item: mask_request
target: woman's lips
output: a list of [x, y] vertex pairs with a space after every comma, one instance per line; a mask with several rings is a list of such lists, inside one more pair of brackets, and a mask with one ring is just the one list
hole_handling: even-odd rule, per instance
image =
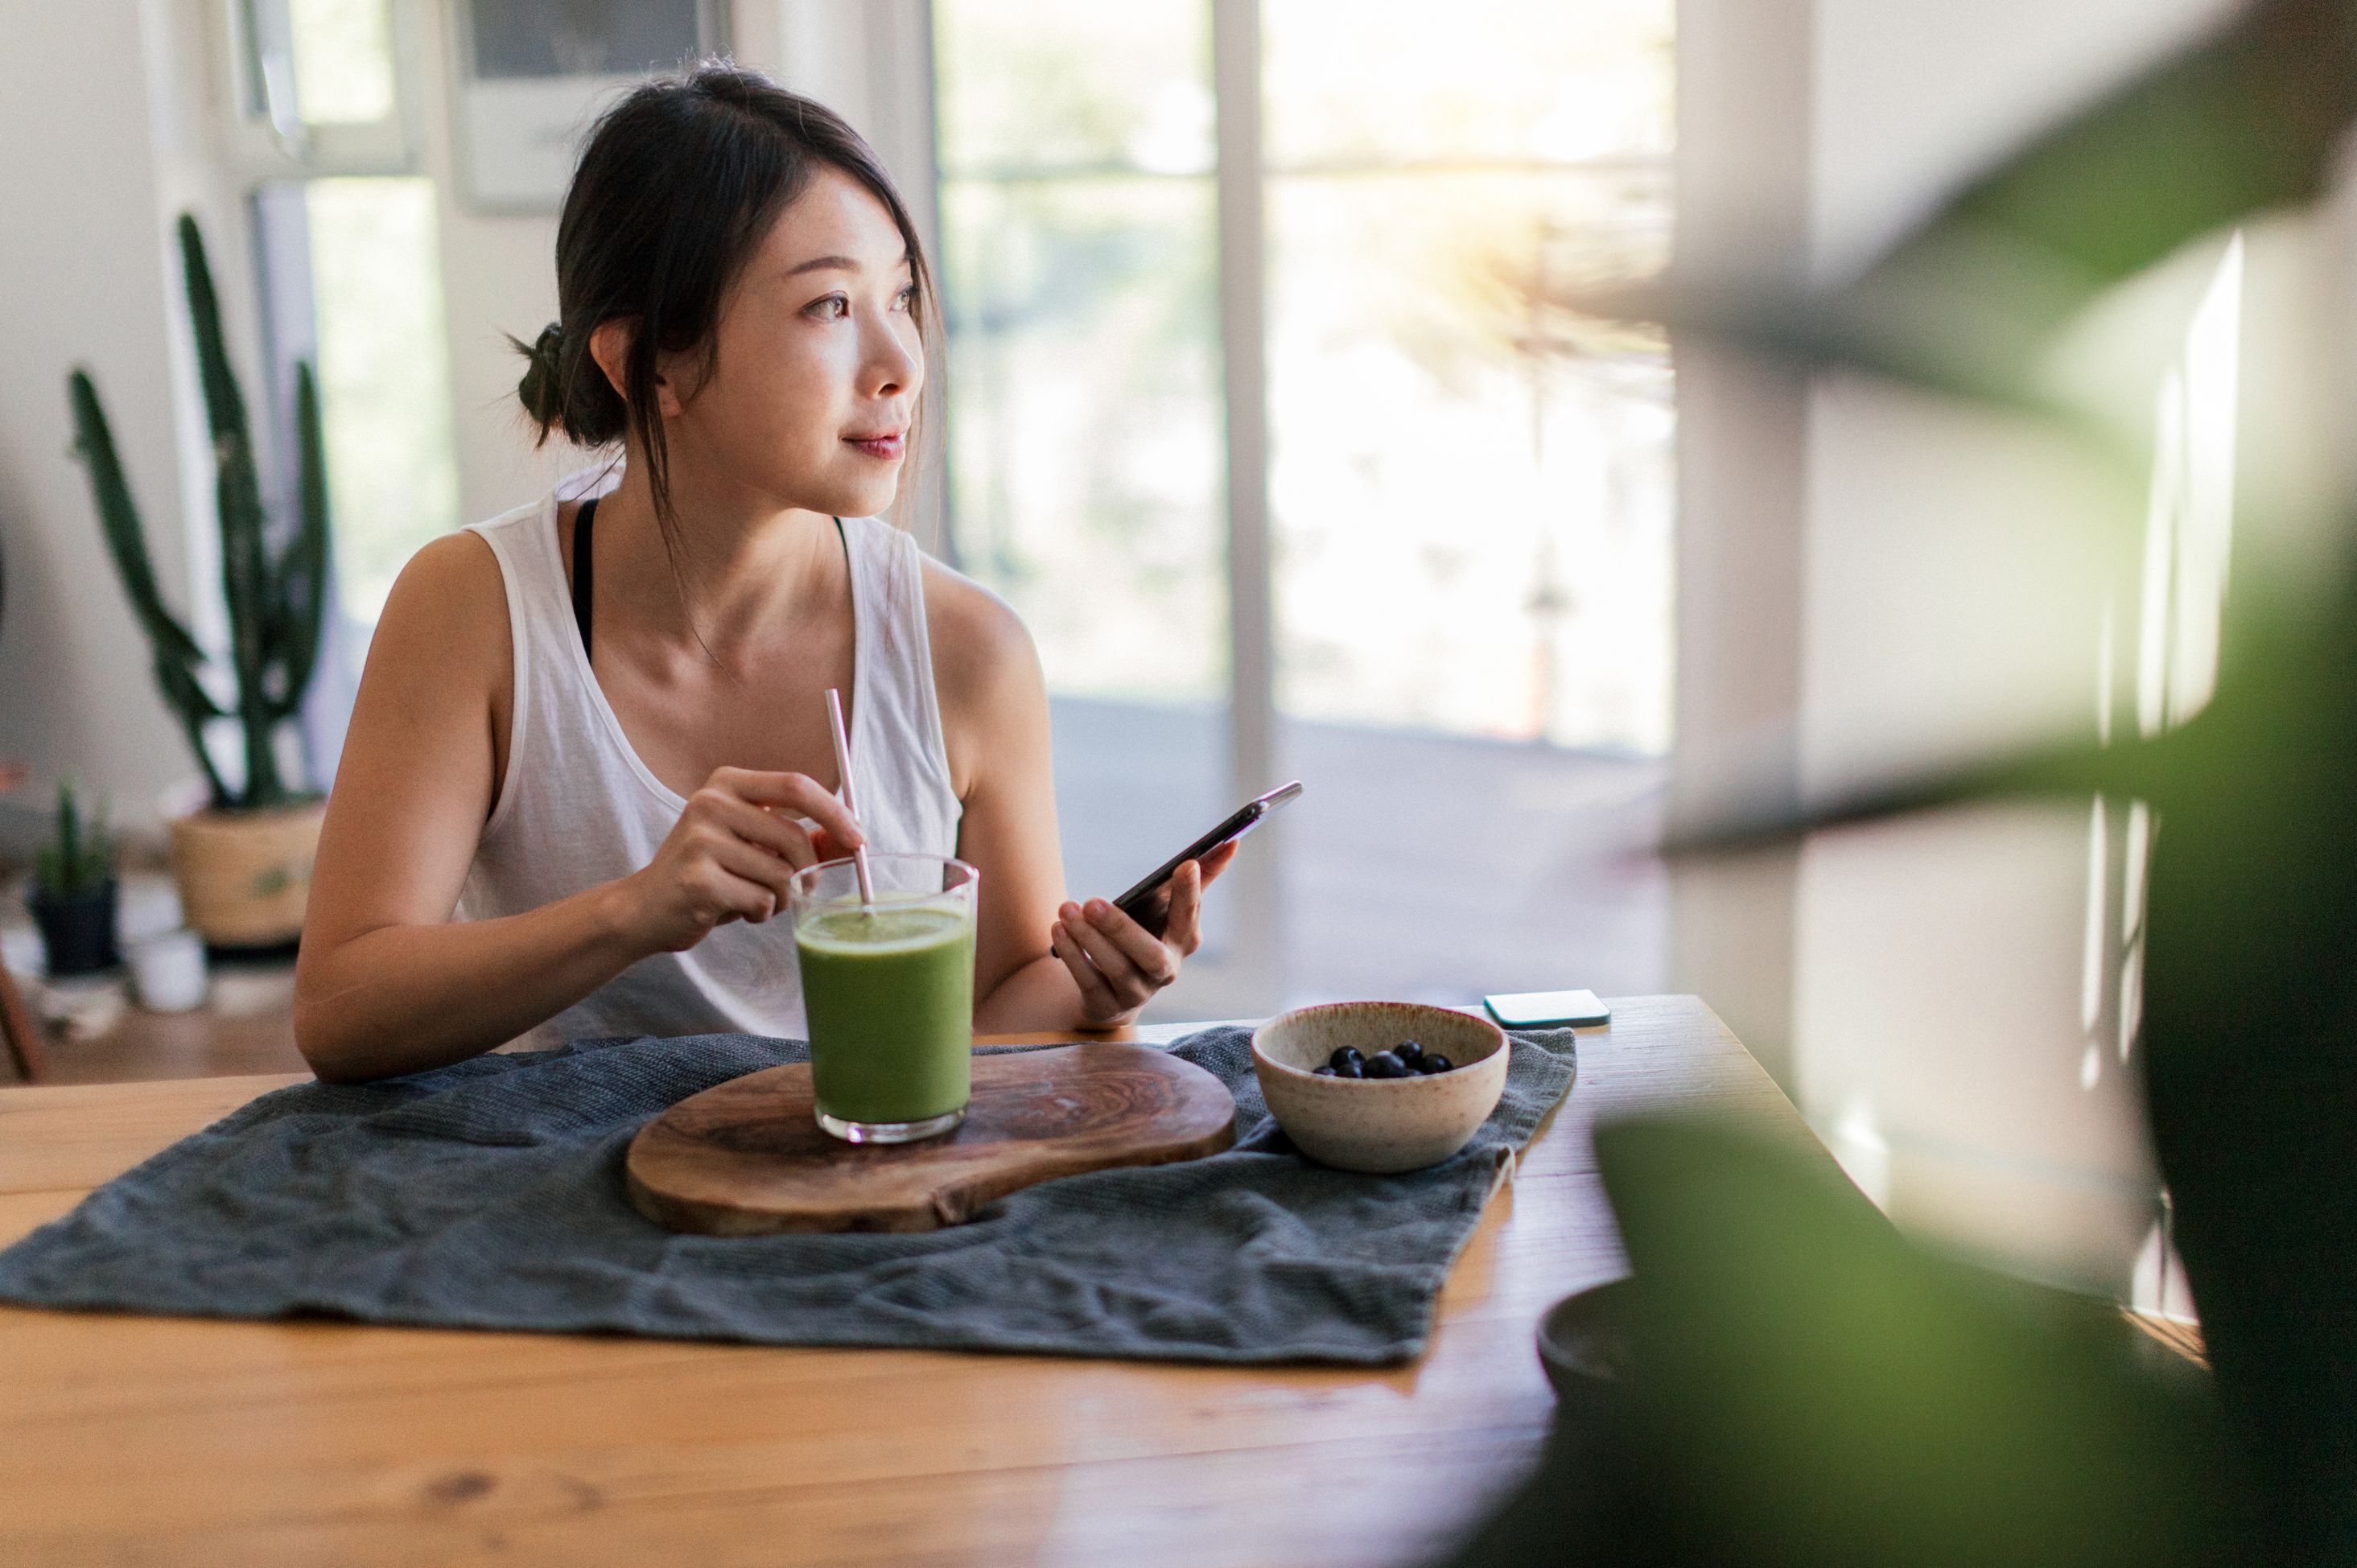
[[843, 439], [870, 457], [887, 460], [898, 459], [903, 455], [906, 433], [895, 431], [869, 435], [847, 436]]

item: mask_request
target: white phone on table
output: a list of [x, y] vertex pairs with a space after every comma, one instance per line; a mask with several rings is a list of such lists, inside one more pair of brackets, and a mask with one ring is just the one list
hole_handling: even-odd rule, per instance
[[1603, 1026], [1610, 1021], [1610, 1009], [1589, 989], [1577, 989], [1484, 996], [1483, 1004], [1493, 1019], [1504, 1027], [1519, 1028]]

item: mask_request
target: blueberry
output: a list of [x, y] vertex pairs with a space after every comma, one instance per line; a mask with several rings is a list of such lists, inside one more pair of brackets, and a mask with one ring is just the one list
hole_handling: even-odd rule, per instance
[[1384, 1051], [1366, 1059], [1363, 1069], [1365, 1078], [1372, 1079], [1397, 1079], [1411, 1076], [1411, 1069], [1389, 1051]]
[[1337, 1078], [1357, 1079], [1366, 1076], [1361, 1061], [1354, 1056], [1340, 1061], [1323, 1070], [1329, 1071]]
[[1419, 1067], [1421, 1072], [1426, 1075], [1433, 1075], [1452, 1070], [1454, 1064], [1444, 1055], [1426, 1053], [1421, 1057]]
[[1415, 1068], [1425, 1054], [1424, 1048], [1418, 1042], [1408, 1040], [1392, 1048], [1391, 1053], [1406, 1065]]
[[1321, 1066], [1314, 1069], [1314, 1076], [1334, 1077], [1338, 1076], [1335, 1069], [1329, 1066]]
[[1361, 1051], [1355, 1047], [1344, 1046], [1336, 1049], [1329, 1057], [1329, 1063], [1339, 1070], [1346, 1060], [1363, 1063], [1365, 1058]]

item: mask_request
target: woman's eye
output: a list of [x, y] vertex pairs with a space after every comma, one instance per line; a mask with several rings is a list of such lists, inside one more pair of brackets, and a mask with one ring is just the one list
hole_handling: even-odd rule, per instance
[[916, 287], [913, 284], [902, 289], [896, 297], [895, 305], [896, 308], [906, 311], [913, 311], [916, 306], [918, 292]]
[[848, 298], [839, 294], [822, 298], [806, 307], [805, 313], [824, 319], [838, 319], [847, 315], [849, 311]]

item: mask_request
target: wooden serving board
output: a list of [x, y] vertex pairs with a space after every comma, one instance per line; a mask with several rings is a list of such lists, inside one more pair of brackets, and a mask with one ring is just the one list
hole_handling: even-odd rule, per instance
[[690, 1097], [643, 1125], [630, 1145], [626, 1165], [630, 1200], [641, 1214], [671, 1230], [716, 1235], [861, 1230], [920, 1231], [964, 1222], [989, 1202], [1028, 1186], [1091, 1170], [1185, 1161], [1225, 1149], [1233, 1142], [1234, 1102], [1227, 1087], [1213, 1074], [1157, 1049], [1119, 1044], [1090, 1043], [1049, 1049], [974, 1057], [968, 1118], [952, 1133], [899, 1145], [847, 1144], [815, 1123], [812, 1069], [804, 1063], [759, 1070]]

